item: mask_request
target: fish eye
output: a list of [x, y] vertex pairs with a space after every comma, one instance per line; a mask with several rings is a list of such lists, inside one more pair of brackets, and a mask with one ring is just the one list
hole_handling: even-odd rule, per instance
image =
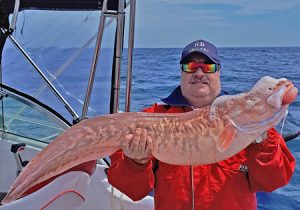
[[270, 87], [267, 89], [272, 90], [272, 88]]

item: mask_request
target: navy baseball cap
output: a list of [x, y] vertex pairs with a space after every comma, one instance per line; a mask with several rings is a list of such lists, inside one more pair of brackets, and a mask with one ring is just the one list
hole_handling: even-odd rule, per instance
[[204, 40], [198, 40], [189, 44], [183, 49], [181, 58], [180, 63], [181, 64], [185, 63], [190, 57], [192, 55], [196, 53], [201, 53], [205, 55], [212, 61], [216, 64], [219, 64], [220, 66], [220, 60], [217, 49], [213, 44]]

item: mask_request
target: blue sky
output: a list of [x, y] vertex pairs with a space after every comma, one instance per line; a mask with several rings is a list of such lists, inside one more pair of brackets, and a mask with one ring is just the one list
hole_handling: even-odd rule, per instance
[[300, 0], [191, 0], [137, 0], [136, 28], [135, 43], [136, 47], [181, 47], [193, 40], [200, 39], [207, 39], [214, 43], [220, 47], [255, 46], [300, 46]]
[[[246, 47], [285, 46], [300, 46], [300, 0], [184, 0], [137, 0], [136, 26], [135, 39], [135, 47], [177, 47], [181, 48], [190, 42], [199, 39], [204, 39], [212, 42], [219, 47]], [[99, 11], [93, 12], [89, 11], [80, 13], [71, 12], [41, 11], [24, 11], [19, 14], [17, 29], [23, 32], [16, 37], [26, 45], [34, 47], [47, 46], [68, 47], [80, 47], [86, 44], [87, 40], [95, 36], [98, 27], [99, 15]], [[111, 34], [104, 37], [104, 44], [109, 43], [108, 46], [113, 42]], [[115, 22], [107, 28], [112, 32], [114, 32]]]

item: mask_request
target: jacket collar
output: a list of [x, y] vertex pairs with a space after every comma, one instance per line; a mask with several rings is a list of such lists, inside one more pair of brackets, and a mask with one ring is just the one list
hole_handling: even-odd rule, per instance
[[[166, 104], [173, 106], [191, 106], [185, 99], [182, 94], [180, 86], [180, 84], [169, 96], [165, 98], [161, 98], [160, 100]], [[219, 96], [217, 97], [224, 95], [228, 95], [227, 91], [221, 90], [221, 92]]]

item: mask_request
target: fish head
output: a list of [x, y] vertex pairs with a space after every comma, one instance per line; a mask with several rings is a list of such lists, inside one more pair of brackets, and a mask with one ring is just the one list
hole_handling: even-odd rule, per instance
[[[294, 86], [292, 82], [284, 78], [277, 79], [267, 76], [259, 80], [250, 91], [234, 95], [221, 96], [215, 100], [210, 108], [209, 119], [211, 122], [223, 122], [219, 124], [215, 123], [215, 128], [218, 127], [217, 131], [216, 146], [217, 149], [222, 155], [227, 151], [233, 152], [232, 151], [238, 152], [235, 149], [247, 146], [264, 133], [264, 132], [278, 124], [283, 118], [286, 115], [288, 106], [295, 100], [298, 94], [298, 89]], [[213, 128], [214, 123], [211, 123], [211, 124]], [[233, 141], [238, 138], [240, 140]], [[235, 146], [232, 146], [234, 141]]]
[[296, 98], [298, 94], [298, 89], [294, 86], [292, 82], [284, 78], [276, 79], [272, 78], [272, 77], [267, 76], [262, 78], [257, 82], [253, 88], [254, 93], [264, 101], [268, 105], [272, 108], [276, 110], [280, 109], [284, 106], [291, 104]]
[[267, 76], [260, 79], [254, 86], [250, 91], [235, 100], [238, 104], [235, 109], [231, 113], [229, 117], [235, 125], [236, 128], [241, 131], [247, 133], [262, 133], [278, 124], [284, 117], [287, 113], [287, 109], [289, 105], [295, 100], [298, 94], [298, 89], [294, 86], [292, 82], [284, 78], [277, 79]]

